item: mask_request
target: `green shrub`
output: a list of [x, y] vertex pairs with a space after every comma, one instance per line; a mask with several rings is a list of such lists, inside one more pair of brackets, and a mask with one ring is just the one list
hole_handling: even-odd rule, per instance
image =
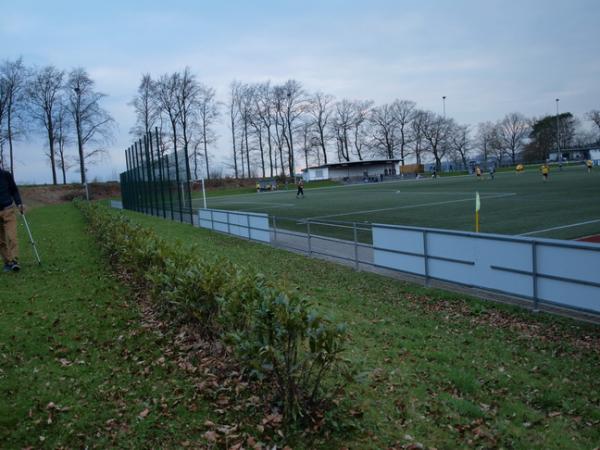
[[325, 383], [327, 375], [333, 371], [344, 373], [347, 365], [341, 356], [346, 338], [345, 326], [333, 324], [316, 314], [308, 300], [294, 293], [290, 293], [268, 282], [263, 275], [247, 271], [225, 260], [206, 261], [201, 259], [197, 252], [184, 249], [180, 246], [170, 244], [150, 230], [133, 224], [121, 214], [113, 214], [101, 205], [78, 202], [100, 246], [113, 265], [128, 273], [133, 281], [150, 296], [160, 310], [174, 314], [182, 319], [194, 322], [207, 337], [220, 338], [229, 344], [249, 376], [275, 387], [274, 396], [283, 413], [286, 425], [290, 426], [311, 417], [316, 410], [322, 408], [335, 393], [340, 381]]

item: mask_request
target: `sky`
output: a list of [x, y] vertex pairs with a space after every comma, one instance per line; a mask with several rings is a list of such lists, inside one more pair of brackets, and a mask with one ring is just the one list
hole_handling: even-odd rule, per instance
[[[96, 82], [98, 90], [108, 95], [103, 104], [117, 122], [115, 137], [104, 160], [88, 169], [88, 178], [112, 179], [125, 169], [124, 149], [132, 143], [129, 131], [136, 120], [130, 102], [144, 73], [155, 76], [189, 67], [201, 82], [216, 89], [218, 100], [226, 102], [228, 85], [234, 79], [246, 82], [299, 80], [308, 92], [322, 91], [338, 98], [369, 99], [381, 104], [398, 98], [413, 100], [422, 108], [442, 113], [442, 96], [446, 96], [446, 114], [460, 123], [475, 126], [479, 122], [498, 119], [516, 110], [530, 117], [556, 113], [556, 97], [561, 110], [580, 116], [592, 109], [600, 109], [600, 0], [436, 0], [394, 1], [380, 0], [178, 1], [54, 1], [0, 0], [0, 61], [22, 56], [26, 64], [40, 67], [51, 64], [64, 70], [83, 66]], [[43, 140], [34, 134], [15, 145], [17, 183], [45, 183], [52, 180]], [[219, 140], [211, 151], [216, 161], [230, 156], [230, 130], [223, 124], [217, 129]], [[73, 172], [69, 179], [77, 180], [78, 174]]]

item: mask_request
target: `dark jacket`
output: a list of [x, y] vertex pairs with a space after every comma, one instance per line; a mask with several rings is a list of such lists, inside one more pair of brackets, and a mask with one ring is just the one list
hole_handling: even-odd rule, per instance
[[11, 173], [7, 171], [0, 169], [0, 209], [3, 209], [12, 205], [14, 201], [18, 205], [22, 204], [21, 198], [13, 177]]

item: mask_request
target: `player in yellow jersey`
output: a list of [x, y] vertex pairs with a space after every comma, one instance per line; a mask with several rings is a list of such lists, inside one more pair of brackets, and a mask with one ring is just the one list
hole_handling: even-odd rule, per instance
[[586, 163], [587, 169], [589, 174], [590, 173], [591, 173], [593, 165], [593, 161], [591, 160], [587, 160]]
[[547, 163], [544, 163], [541, 167], [540, 169], [543, 176], [543, 179], [545, 183], [548, 179], [549, 173], [549, 167]]

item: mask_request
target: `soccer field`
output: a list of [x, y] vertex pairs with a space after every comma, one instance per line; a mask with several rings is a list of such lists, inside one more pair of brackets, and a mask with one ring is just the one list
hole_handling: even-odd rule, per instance
[[[257, 193], [208, 198], [208, 208], [267, 213], [278, 218], [288, 218], [300, 228], [303, 219], [396, 224], [470, 231], [474, 231], [475, 192], [479, 192], [481, 200], [480, 222], [481, 232], [565, 239], [571, 239], [600, 233], [600, 169], [588, 174], [586, 167], [571, 167], [562, 171], [553, 170], [545, 183], [538, 171], [529, 171], [519, 174], [512, 172], [497, 173], [494, 181], [488, 175], [480, 181], [473, 176], [441, 177], [437, 179], [425, 178], [418, 180], [363, 184], [313, 189], [307, 184], [304, 198], [297, 199], [293, 187], [286, 191]], [[194, 208], [203, 206], [200, 198], [194, 198]]]

